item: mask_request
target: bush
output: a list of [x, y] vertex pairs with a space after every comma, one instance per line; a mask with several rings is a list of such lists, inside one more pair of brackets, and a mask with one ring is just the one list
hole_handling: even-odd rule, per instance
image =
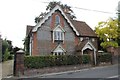
[[104, 53], [102, 54], [98, 54], [98, 62], [111, 62], [112, 58], [112, 55], [109, 53]]
[[90, 55], [86, 54], [85, 53], [82, 57], [82, 63], [85, 64], [90, 63], [91, 59], [90, 60]]
[[26, 56], [24, 60], [24, 64], [26, 68], [41, 68], [46, 67], [59, 66], [68, 65], [72, 65], [81, 64], [82, 61], [80, 60], [82, 60], [80, 55], [75, 55], [77, 56], [71, 55], [62, 55], [58, 56]]
[[3, 61], [7, 61], [10, 55], [10, 53], [7, 48], [5, 51], [5, 54], [3, 56]]

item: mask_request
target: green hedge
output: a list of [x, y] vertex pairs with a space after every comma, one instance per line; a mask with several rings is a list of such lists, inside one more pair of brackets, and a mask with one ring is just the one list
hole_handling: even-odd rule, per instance
[[84, 54], [82, 57], [82, 63], [85, 64], [90, 63], [91, 62], [90, 57], [90, 55]]
[[89, 63], [90, 59], [89, 57], [91, 56], [85, 55], [81, 56], [79, 55], [73, 56], [75, 55], [64, 55], [62, 56], [31, 56], [25, 57], [24, 64], [26, 68], [38, 68], [49, 67], [56, 66], [71, 65], [82, 64], [83, 63], [84, 64]]
[[109, 53], [105, 53], [101, 54], [98, 54], [98, 57], [97, 58], [99, 63], [102, 62], [111, 62], [112, 58], [112, 55]]

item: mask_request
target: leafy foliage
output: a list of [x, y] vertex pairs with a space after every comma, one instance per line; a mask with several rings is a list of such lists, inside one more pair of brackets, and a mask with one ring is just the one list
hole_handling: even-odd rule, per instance
[[118, 29], [118, 21], [119, 23], [118, 19], [114, 19], [114, 20], [111, 18], [106, 21], [104, 22], [99, 22], [97, 28], [96, 26], [96, 30], [95, 30], [98, 36], [99, 37], [101, 38], [99, 39], [104, 41], [101, 43], [101, 45], [104, 49], [105, 48], [110, 46], [117, 47], [118, 46], [117, 39], [119, 34]]
[[52, 56], [31, 56], [25, 57], [25, 58], [24, 62], [25, 60], [24, 64], [26, 68], [36, 68], [51, 67], [56, 66], [71, 65], [82, 64], [82, 62], [82, 59], [85, 59], [83, 60], [85, 63], [83, 63], [84, 64], [86, 64], [86, 61], [87, 62], [91, 61], [89, 59], [91, 58], [86, 58], [89, 56], [86, 56], [82, 58], [80, 55], [75, 55], [77, 56], [73, 55], [64, 55], [56, 56], [50, 55]]
[[10, 52], [8, 51], [8, 47], [5, 51], [4, 55], [2, 56], [4, 56], [3, 60], [6, 61], [7, 61], [10, 55]]
[[99, 63], [102, 62], [111, 62], [112, 58], [112, 55], [109, 53], [104, 53], [102, 54], [98, 54], [97, 59]]
[[28, 37], [30, 36], [26, 37], [24, 41], [25, 53], [27, 56], [29, 53], [29, 46], [30, 42], [28, 41], [30, 41], [30, 37]]
[[90, 56], [86, 54], [85, 53], [82, 57], [82, 63], [85, 64], [90, 63]]
[[9, 59], [12, 59], [12, 55], [13, 51], [12, 41], [5, 39], [3, 40], [2, 41], [2, 60], [5, 61]]

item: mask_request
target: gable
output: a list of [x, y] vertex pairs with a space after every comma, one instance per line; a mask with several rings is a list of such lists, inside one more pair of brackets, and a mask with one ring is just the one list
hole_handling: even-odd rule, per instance
[[39, 27], [41, 27], [42, 24], [51, 16], [52, 16], [53, 13], [57, 10], [59, 10], [64, 17], [70, 25], [73, 30], [74, 32], [75, 30], [76, 35], [79, 36], [79, 34], [75, 27], [74, 26], [68, 18], [60, 7], [60, 6], [57, 5], [57, 6], [50, 11], [38, 24], [33, 28], [32, 32], [36, 32], [37, 31]]
[[55, 27], [53, 31], [60, 31], [65, 32], [65, 30], [59, 25], [56, 26], [58, 27]]
[[61, 45], [59, 45], [51, 52], [66, 52]]
[[88, 48], [88, 49], [93, 50], [97, 51], [96, 50], [96, 49], [91, 42], [88, 41], [82, 49], [82, 51]]

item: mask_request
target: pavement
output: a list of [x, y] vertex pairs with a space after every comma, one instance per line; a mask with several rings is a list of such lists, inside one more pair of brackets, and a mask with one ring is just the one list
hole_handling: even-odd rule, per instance
[[[114, 65], [103, 66], [93, 67], [85, 69], [77, 70], [66, 71], [62, 72], [52, 73], [45, 74], [39, 75], [41, 74], [30, 76], [29, 77], [27, 76], [14, 77], [10, 77], [15, 79], [24, 78], [45, 78], [47, 76], [62, 75], [63, 74], [70, 74], [80, 72], [82, 71], [83, 72], [90, 70], [100, 69], [105, 68], [107, 69], [107, 67], [116, 66], [118, 66], [118, 64], [114, 64]], [[114, 75], [116, 76], [107, 77], [110, 78], [119, 77], [117, 76], [119, 75]], [[91, 74], [91, 73], [90, 72], [90, 74]], [[52, 76], [52, 78], [53, 78], [53, 77]]]
[[8, 78], [12, 77], [13, 73], [13, 60], [8, 60], [10, 61], [1, 62], [0, 65], [0, 79], [4, 78]]

